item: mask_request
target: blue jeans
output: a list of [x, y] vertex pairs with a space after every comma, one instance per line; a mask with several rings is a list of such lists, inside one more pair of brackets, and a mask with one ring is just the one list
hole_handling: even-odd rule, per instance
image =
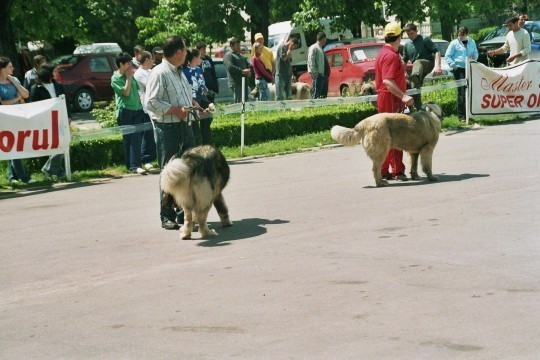
[[27, 171], [25, 167], [22, 159], [17, 159], [13, 160], [9, 160], [8, 167], [8, 182], [12, 182], [10, 181], [15, 180], [21, 181], [26, 183], [30, 180], [30, 176]]
[[275, 81], [276, 96], [276, 100], [289, 100], [292, 98], [291, 77], [289, 76], [285, 76], [280, 74], [276, 74]]
[[[195, 147], [195, 143], [193, 135], [192, 126], [188, 126], [187, 122], [184, 121], [180, 123], [165, 123], [155, 122], [155, 127], [154, 131], [156, 143], [157, 154], [157, 158], [160, 170], [166, 165], [173, 156], [180, 157], [184, 151], [191, 147]], [[168, 220], [175, 221], [176, 217], [183, 222], [183, 211], [180, 207], [176, 209], [163, 205], [163, 192], [160, 187], [160, 217], [161, 221]]]
[[[131, 134], [123, 135], [123, 143], [126, 169], [135, 170], [141, 166], [141, 132], [136, 132]], [[142, 124], [144, 113], [142, 109], [138, 110], [132, 110], [121, 108], [117, 120], [119, 125], [123, 126], [126, 125], [133, 125]]]
[[[149, 163], [156, 159], [156, 147], [153, 130], [148, 130], [143, 132], [142, 131], [141, 150], [141, 162], [144, 164]], [[149, 116], [146, 112], [143, 117], [143, 123], [148, 123], [151, 121]]]
[[317, 99], [321, 97], [323, 93], [324, 82], [325, 78], [323, 75], [316, 73], [311, 73], [312, 83], [312, 90], [311, 88], [312, 99]]
[[270, 90], [269, 90], [267, 81], [264, 79], [256, 79], [255, 82], [259, 90], [259, 100], [262, 101], [269, 101], [271, 98]]

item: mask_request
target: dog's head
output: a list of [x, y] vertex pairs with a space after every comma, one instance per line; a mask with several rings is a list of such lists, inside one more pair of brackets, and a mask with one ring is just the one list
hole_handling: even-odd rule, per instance
[[423, 105], [423, 110], [424, 110], [429, 113], [432, 113], [439, 118], [440, 121], [442, 121], [444, 116], [442, 109], [439, 104], [433, 102], [429, 102], [424, 104]]

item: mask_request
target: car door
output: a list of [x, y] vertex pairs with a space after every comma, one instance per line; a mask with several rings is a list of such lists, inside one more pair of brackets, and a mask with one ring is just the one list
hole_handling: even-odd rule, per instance
[[95, 90], [95, 96], [97, 100], [109, 99], [113, 97], [114, 93], [111, 86], [111, 77], [115, 69], [116, 71], [116, 66], [113, 62], [113, 57], [105, 55], [93, 55], [89, 57], [88, 61], [89, 79]]
[[328, 53], [331, 71], [330, 73], [328, 91], [328, 96], [340, 96], [340, 86], [342, 82], [343, 74], [343, 60], [344, 62], [343, 50], [339, 49], [334, 49]]

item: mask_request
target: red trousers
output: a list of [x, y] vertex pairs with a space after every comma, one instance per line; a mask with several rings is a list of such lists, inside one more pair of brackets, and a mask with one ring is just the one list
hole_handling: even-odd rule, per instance
[[[382, 166], [381, 171], [382, 176], [385, 177], [391, 173], [394, 177], [398, 174], [405, 172], [405, 166], [402, 161], [403, 157], [403, 151], [391, 148]], [[390, 93], [386, 92], [380, 92], [378, 95], [377, 104], [379, 113], [396, 113], [401, 112], [403, 106], [401, 100]], [[390, 173], [390, 166], [392, 170]]]

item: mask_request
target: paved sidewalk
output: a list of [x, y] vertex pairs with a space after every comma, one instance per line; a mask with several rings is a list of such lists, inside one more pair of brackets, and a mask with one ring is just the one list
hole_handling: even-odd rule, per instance
[[370, 164], [361, 147], [332, 149], [293, 155], [231, 162], [231, 183], [224, 191], [235, 226], [221, 229], [214, 209], [210, 215], [210, 224], [220, 235], [209, 239], [179, 240], [179, 231], [162, 231], [158, 219], [158, 175], [113, 179], [0, 200], [0, 359], [471, 359], [537, 359], [540, 352], [540, 245], [539, 239], [540, 165], [538, 160], [540, 120], [443, 134], [434, 155], [434, 170], [441, 182], [413, 181], [392, 183], [388, 188], [375, 188]]

